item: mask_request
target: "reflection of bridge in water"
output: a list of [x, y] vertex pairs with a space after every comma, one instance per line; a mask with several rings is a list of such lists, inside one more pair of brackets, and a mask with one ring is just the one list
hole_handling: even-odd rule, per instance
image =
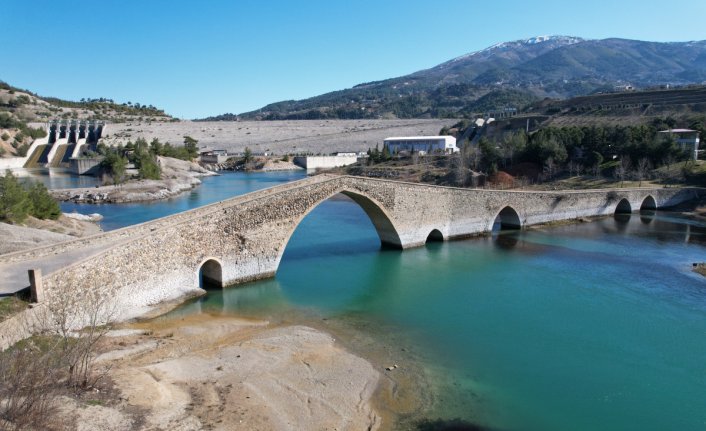
[[[41, 261], [76, 255], [68, 264], [47, 268], [43, 277], [36, 277], [34, 292], [38, 299], [49, 301], [73, 289], [91, 289], [120, 299], [127, 318], [132, 313], [137, 314], [147, 306], [198, 293], [204, 279], [220, 286], [274, 276], [289, 238], [305, 216], [321, 202], [339, 193], [347, 195], [363, 209], [374, 225], [383, 247], [403, 249], [424, 245], [427, 241], [465, 238], [489, 232], [494, 228], [515, 229], [534, 224], [672, 206], [698, 196], [702, 190], [673, 188], [538, 192], [461, 189], [345, 176], [321, 175], [243, 195], [203, 207], [138, 225], [64, 243], [3, 256], [4, 267], [19, 271], [42, 267]], [[94, 250], [79, 256], [80, 250]]]

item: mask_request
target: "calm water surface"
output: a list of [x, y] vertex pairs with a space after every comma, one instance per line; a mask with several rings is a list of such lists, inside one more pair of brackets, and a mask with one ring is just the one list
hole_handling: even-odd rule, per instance
[[706, 281], [690, 271], [691, 262], [705, 260], [706, 225], [666, 213], [605, 219], [593, 222], [455, 242], [430, 244], [422, 248], [403, 251], [380, 251], [376, 232], [364, 212], [352, 201], [330, 200], [319, 205], [299, 226], [287, 247], [275, 279], [210, 293], [203, 299], [176, 312], [225, 312], [274, 319], [292, 309], [304, 309], [330, 319], [363, 319], [374, 323], [366, 329], [383, 344], [387, 339], [386, 331], [396, 331], [413, 340], [435, 389], [436, 405], [424, 415], [434, 418], [461, 418], [497, 430], [701, 430], [706, 428]]
[[[376, 233], [365, 213], [351, 200], [329, 200], [320, 205], [304, 219], [289, 243], [275, 279], [209, 293], [205, 298], [177, 309], [174, 313], [223, 312], [272, 319], [293, 310], [302, 310], [331, 320], [371, 322], [362, 329], [381, 343], [400, 342], [389, 334], [396, 333], [413, 342], [417, 358], [434, 386], [436, 404], [425, 415], [432, 418], [460, 418], [499, 430], [706, 430], [706, 281], [689, 270], [692, 262], [706, 260], [706, 225], [667, 213], [632, 216], [463, 241], [433, 244], [406, 251], [381, 251]], [[302, 173], [238, 174], [204, 178], [204, 184], [185, 196], [157, 203], [92, 206], [63, 203], [63, 211], [102, 212], [105, 230], [133, 224], [303, 177]]]
[[[104, 230], [111, 230], [151, 220], [223, 200], [238, 195], [304, 178], [306, 174], [298, 171], [258, 173], [228, 172], [221, 175], [201, 178], [203, 184], [192, 190], [172, 199], [143, 203], [107, 204], [100, 205], [65, 202], [61, 203], [62, 212], [71, 212], [76, 211], [83, 214], [98, 213], [104, 216], [100, 224]], [[67, 185], [63, 187], [84, 187], [84, 183], [79, 185]], [[73, 177], [75, 181], [87, 181], [82, 177]], [[65, 180], [67, 183], [72, 180]]]

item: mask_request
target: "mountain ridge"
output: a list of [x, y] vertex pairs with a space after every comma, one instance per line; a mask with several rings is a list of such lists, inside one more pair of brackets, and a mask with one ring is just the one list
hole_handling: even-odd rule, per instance
[[[350, 88], [331, 92], [305, 99], [281, 101], [269, 104], [257, 110], [239, 114], [239, 118], [268, 120], [287, 119], [363, 118], [423, 118], [464, 117], [485, 109], [493, 99], [503, 100], [505, 105], [520, 108], [526, 104], [546, 97], [560, 99], [613, 90], [618, 85], [640, 88], [663, 85], [679, 86], [706, 82], [706, 40], [681, 42], [652, 42], [619, 38], [589, 39], [564, 35], [550, 35], [498, 43], [484, 49], [467, 53], [432, 67], [398, 77], [358, 84]], [[476, 102], [484, 98], [482, 107]], [[208, 118], [217, 121], [220, 116]]]

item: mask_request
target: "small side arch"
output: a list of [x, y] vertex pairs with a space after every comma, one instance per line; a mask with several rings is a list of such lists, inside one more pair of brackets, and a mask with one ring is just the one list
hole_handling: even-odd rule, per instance
[[505, 206], [498, 212], [492, 221], [489, 230], [518, 230], [522, 228], [522, 222], [520, 217], [518, 213], [515, 209], [510, 206]]
[[436, 229], [433, 229], [428, 235], [426, 239], [425, 243], [436, 242], [442, 242], [444, 241], [444, 237], [440, 230]]
[[223, 288], [223, 266], [219, 259], [209, 258], [201, 262], [197, 270], [197, 276], [198, 286], [203, 289], [214, 288]]
[[653, 196], [649, 195], [648, 196], [644, 198], [640, 207], [640, 211], [653, 211], [657, 209], [657, 206], [656, 201]]
[[622, 198], [617, 205], [615, 210], [615, 214], [628, 214], [632, 213], [632, 208], [630, 203], [626, 198]]

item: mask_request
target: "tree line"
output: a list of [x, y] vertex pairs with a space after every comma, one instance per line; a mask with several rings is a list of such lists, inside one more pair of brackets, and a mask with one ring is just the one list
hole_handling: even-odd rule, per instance
[[[690, 155], [680, 147], [672, 135], [657, 133], [668, 126], [657, 122], [648, 125], [630, 126], [551, 127], [529, 134], [522, 130], [511, 131], [491, 139], [483, 137], [478, 142], [477, 146], [464, 145], [458, 157], [461, 165], [467, 168], [492, 174], [500, 170], [510, 169], [519, 163], [531, 163], [540, 166], [545, 176], [550, 178], [560, 171], [568, 171], [571, 175], [585, 173], [600, 175], [605, 168], [621, 171], [634, 171], [643, 177], [650, 170], [688, 159]], [[696, 130], [703, 125], [696, 123], [691, 126]]]
[[189, 161], [198, 156], [197, 140], [189, 136], [184, 136], [184, 146], [176, 147], [168, 143], [161, 143], [157, 137], [148, 144], [144, 138], [138, 138], [135, 142], [129, 141], [126, 145], [108, 146], [100, 142], [97, 147], [97, 153], [104, 157], [101, 166], [112, 179], [113, 183], [120, 184], [126, 180], [127, 165], [132, 162], [138, 171], [138, 179], [161, 179], [161, 169], [157, 160], [158, 156], [175, 158]]

